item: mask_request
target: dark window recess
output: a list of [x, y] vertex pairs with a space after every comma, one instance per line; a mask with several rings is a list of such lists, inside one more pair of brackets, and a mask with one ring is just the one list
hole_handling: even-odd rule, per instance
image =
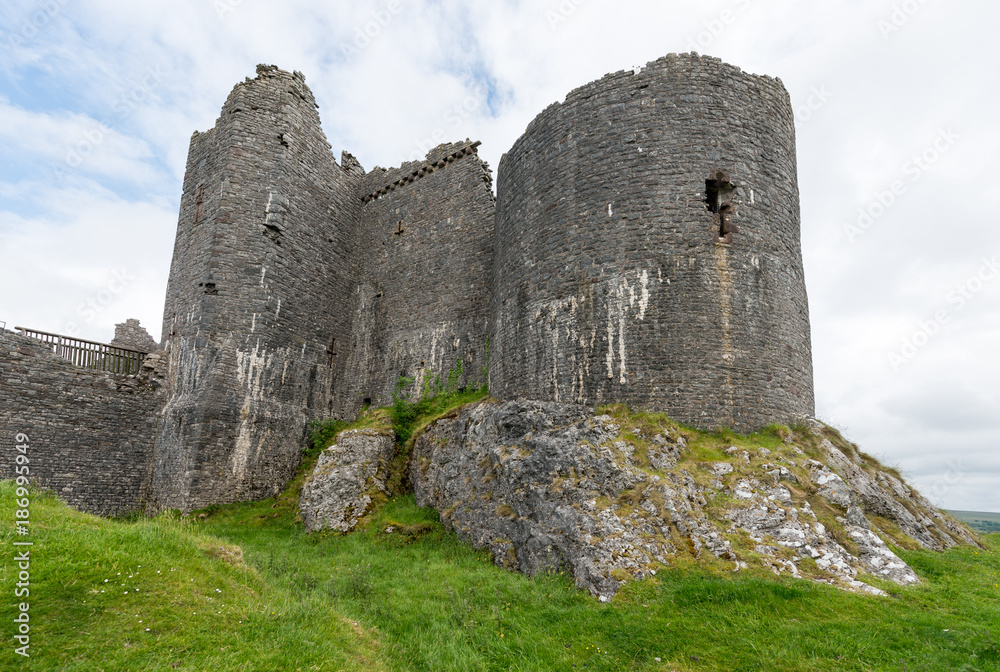
[[714, 215], [715, 229], [718, 240], [727, 242], [731, 241], [731, 234], [738, 232], [738, 228], [733, 220], [735, 212], [733, 202], [736, 187], [730, 180], [728, 174], [722, 171], [718, 171], [710, 178], [706, 180], [706, 197], [705, 202], [708, 210]]
[[363, 401], [364, 406], [369, 407], [372, 405], [372, 399], [370, 398], [364, 398]]
[[399, 236], [405, 233], [405, 229], [402, 220], [398, 220], [396, 227], [396, 229], [393, 234]]
[[327, 348], [328, 366], [332, 369], [336, 362], [337, 353], [336, 346], [336, 341], [335, 337], [332, 337], [329, 344]]
[[193, 220], [192, 229], [196, 228], [201, 218], [203, 206], [204, 185], [199, 185], [197, 190], [194, 215]]
[[277, 136], [282, 147], [288, 147], [289, 145], [284, 133], [281, 133]]
[[209, 271], [208, 275], [203, 283], [199, 283], [199, 287], [204, 287], [204, 293], [207, 295], [218, 295], [218, 290], [216, 284], [211, 271]]
[[282, 229], [277, 225], [270, 222], [264, 223], [264, 235], [277, 245], [281, 246]]

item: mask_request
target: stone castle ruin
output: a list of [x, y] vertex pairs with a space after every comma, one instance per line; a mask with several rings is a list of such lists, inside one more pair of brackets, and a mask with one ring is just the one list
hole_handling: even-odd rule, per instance
[[[2, 334], [4, 424], [34, 431], [36, 448], [66, 452], [60, 466], [38, 466], [40, 476], [78, 506], [106, 513], [173, 508], [184, 510], [273, 495], [285, 486], [298, 465], [309, 420], [353, 416], [364, 404], [387, 405], [401, 377], [418, 391], [429, 378], [460, 372], [459, 386], [489, 384], [492, 397], [590, 405], [621, 402], [703, 428], [723, 426], [744, 432], [814, 414], [808, 309], [801, 257], [793, 116], [787, 92], [779, 80], [745, 73], [712, 57], [669, 55], [640, 69], [614, 73], [574, 91], [542, 112], [501, 160], [495, 197], [490, 168], [477, 156], [478, 143], [467, 141], [436, 147], [421, 161], [368, 172], [346, 151], [337, 163], [321, 127], [316, 102], [302, 75], [264, 65], [232, 90], [213, 129], [192, 136], [163, 319], [161, 350], [148, 360], [136, 382], [105, 372], [73, 368], [33, 339]], [[151, 349], [128, 324], [118, 342]], [[109, 500], [101, 480], [114, 478], [129, 484]], [[35, 387], [29, 398], [17, 381]]]
[[[0, 333], [0, 416], [6, 437], [30, 436], [32, 478], [78, 508], [105, 515], [197, 508], [276, 495], [298, 469], [310, 420], [354, 417], [362, 407], [388, 405], [402, 384], [413, 395], [443, 377], [462, 387], [489, 385], [490, 397], [428, 425], [399, 466], [395, 436], [387, 429], [347, 430], [322, 455], [300, 494], [304, 528], [350, 531], [387, 488], [391, 463], [404, 471], [418, 504], [437, 508], [443, 524], [505, 566], [529, 573], [567, 569], [592, 594], [608, 600], [627, 578], [650, 576], [682, 552], [744, 570], [749, 562], [853, 590], [884, 595], [859, 572], [907, 585], [920, 579], [885, 543], [938, 550], [977, 542], [973, 535], [835, 432], [815, 419], [807, 300], [802, 265], [793, 117], [787, 92], [778, 79], [749, 75], [714, 58], [677, 54], [585, 85], [542, 112], [501, 160], [495, 197], [491, 172], [471, 140], [436, 147], [421, 161], [368, 172], [346, 151], [336, 162], [303, 76], [266, 65], [233, 89], [214, 128], [192, 136], [159, 345], [133, 320], [122, 323], [109, 345], [38, 332]], [[749, 432], [773, 423], [799, 421], [794, 432], [778, 426], [772, 448], [752, 445], [691, 449], [696, 433], [659, 416], [593, 411], [604, 403], [660, 412], [688, 426]], [[0, 451], [0, 476], [15, 475], [15, 450]]]
[[192, 138], [163, 324], [169, 388], [155, 448], [151, 498], [161, 505], [189, 509], [218, 502], [264, 497], [284, 485], [296, 467], [305, 425], [310, 418], [352, 416], [363, 404], [387, 404], [401, 376], [416, 382], [462, 367], [462, 385], [489, 381], [492, 396], [593, 404], [617, 402], [663, 411], [684, 422], [703, 427], [727, 426], [743, 431], [813, 413], [810, 337], [800, 246], [793, 121], [788, 95], [778, 80], [748, 75], [713, 58], [669, 56], [640, 71], [613, 74], [575, 91], [539, 116], [501, 161], [496, 199], [489, 170], [470, 141], [437, 147], [424, 161], [368, 172], [347, 152], [337, 164], [322, 131], [314, 99], [302, 76], [261, 65], [256, 78], [235, 86], [214, 128]]

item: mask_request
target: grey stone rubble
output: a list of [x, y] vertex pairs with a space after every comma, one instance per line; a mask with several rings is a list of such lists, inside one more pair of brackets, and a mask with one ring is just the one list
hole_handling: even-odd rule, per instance
[[373, 489], [385, 492], [389, 466], [395, 454], [395, 435], [373, 430], [349, 430], [341, 433], [334, 444], [321, 453], [313, 473], [303, 486], [300, 501], [301, 516], [305, 529], [309, 532], [328, 529], [344, 532], [351, 530], [368, 510], [372, 502]]

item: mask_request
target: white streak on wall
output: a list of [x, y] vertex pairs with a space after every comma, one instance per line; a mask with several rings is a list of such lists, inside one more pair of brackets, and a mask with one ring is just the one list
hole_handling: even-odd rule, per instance
[[561, 401], [558, 380], [558, 357], [556, 354], [560, 352], [559, 339], [559, 331], [556, 312], [554, 309], [553, 312], [551, 322], [547, 327], [551, 333], [552, 341], [552, 378], [554, 390], [554, 401], [557, 402]]
[[[618, 318], [619, 324], [619, 332], [618, 336], [619, 342], [619, 359], [620, 357], [619, 370], [620, 375], [619, 381], [623, 386], [626, 382], [626, 348], [625, 341], [626, 319], [626, 312], [624, 308], [624, 288], [628, 286], [624, 279], [619, 289], [620, 301]], [[634, 291], [631, 296], [634, 298]]]
[[648, 307], [650, 294], [648, 287], [649, 275], [647, 270], [643, 270], [640, 276], [641, 290], [641, 295], [639, 307], [639, 320], [644, 320], [645, 313]]
[[614, 324], [612, 320], [611, 311], [609, 306], [607, 325], [607, 333], [608, 347], [606, 356], [607, 374], [609, 379], [613, 379], [614, 375]]
[[634, 297], [634, 292], [624, 278], [613, 279], [614, 284], [609, 294], [607, 310], [608, 348], [606, 359], [609, 380], [614, 378], [615, 336], [616, 327], [618, 335], [619, 382], [624, 385], [626, 381], [626, 352], [625, 335], [627, 314], [630, 308], [626, 306], [625, 292], [630, 291], [630, 297]]
[[[414, 378], [414, 396], [418, 397], [422, 394], [425, 385], [430, 383], [429, 377], [437, 371], [445, 383], [449, 372], [443, 370], [447, 347], [446, 342], [447, 335], [454, 330], [453, 324], [446, 322], [432, 328], [430, 335], [431, 346], [430, 350], [429, 361], [425, 360], [425, 366], [418, 370]], [[439, 344], [443, 345], [439, 353]], [[437, 362], [440, 356], [441, 362]]]
[[260, 342], [258, 338], [252, 352], [244, 351], [237, 351], [237, 377], [244, 392], [244, 400], [240, 413], [240, 423], [232, 456], [230, 461], [233, 477], [238, 481], [245, 479], [248, 465], [252, 459], [256, 463], [257, 451], [262, 441], [261, 436], [254, 442], [252, 417], [255, 413], [257, 405], [265, 397], [261, 378], [271, 363], [271, 357], [260, 349]]

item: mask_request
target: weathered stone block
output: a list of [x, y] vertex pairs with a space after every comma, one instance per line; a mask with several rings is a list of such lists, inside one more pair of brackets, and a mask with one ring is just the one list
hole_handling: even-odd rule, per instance
[[330, 529], [342, 532], [350, 531], [367, 512], [376, 492], [387, 492], [386, 483], [396, 448], [394, 434], [370, 430], [350, 430], [340, 434], [333, 445], [321, 453], [313, 473], [303, 486], [300, 501], [302, 519], [307, 532]]

